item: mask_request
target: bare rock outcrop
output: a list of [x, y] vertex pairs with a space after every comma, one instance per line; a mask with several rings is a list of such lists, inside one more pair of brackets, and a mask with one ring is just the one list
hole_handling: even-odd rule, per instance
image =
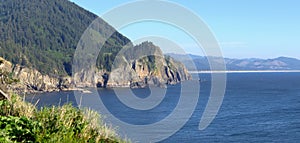
[[1, 63], [0, 64], [0, 70], [3, 72], [7, 72], [13, 78], [18, 80], [18, 82], [10, 84], [11, 85], [6, 85], [7, 87], [8, 88], [20, 93], [25, 92], [23, 93], [30, 92], [35, 92], [39, 91], [43, 92], [58, 91], [60, 88], [60, 82], [61, 78], [57, 77], [50, 77], [49, 75], [45, 75], [41, 74], [38, 70], [32, 68], [28, 68], [23, 66], [18, 65], [14, 65], [8, 61], [7, 61], [2, 58], [0, 58]]
[[184, 65], [176, 61], [169, 56], [165, 57], [159, 47], [155, 46], [150, 42], [145, 42], [135, 47], [123, 48], [116, 57], [112, 67], [111, 71], [104, 70], [100, 70], [95, 67], [89, 67], [73, 73], [73, 77], [58, 77], [43, 74], [35, 69], [13, 64], [1, 58], [0, 70], [9, 72], [15, 78], [19, 80], [19, 82], [10, 86], [13, 90], [21, 92], [29, 92], [38, 91], [45, 92], [74, 89], [82, 87], [120, 87], [141, 88], [150, 85], [165, 87], [169, 84], [175, 84], [186, 80], [190, 80], [191, 78]]
[[75, 72], [73, 78], [76, 87], [124, 87], [139, 88], [144, 87], [148, 85], [152, 85], [162, 87], [166, 87], [166, 85], [179, 83], [179, 82], [192, 79], [184, 65], [176, 61], [169, 56], [165, 57], [159, 47], [150, 42], [145, 42], [141, 44], [136, 46], [124, 47], [118, 54], [115, 58], [114, 62], [112, 65], [111, 71], [103, 70], [99, 70], [95, 67], [90, 67], [88, 66]]

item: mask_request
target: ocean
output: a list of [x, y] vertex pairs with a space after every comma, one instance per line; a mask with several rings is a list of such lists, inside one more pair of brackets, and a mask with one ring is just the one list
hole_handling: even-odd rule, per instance
[[[201, 119], [209, 98], [211, 90], [211, 75], [208, 73], [199, 74], [201, 80], [197, 85], [193, 84], [186, 91], [182, 91], [183, 85], [171, 85], [166, 89], [161, 89], [153, 87], [142, 89], [135, 89], [131, 90], [127, 88], [103, 89], [88, 89], [93, 93], [71, 92], [73, 91], [46, 93], [26, 96], [26, 100], [35, 104], [38, 100], [37, 107], [45, 106], [60, 105], [70, 102], [77, 107], [89, 107], [102, 113], [105, 117], [105, 122], [114, 126], [122, 136], [129, 138], [133, 141], [148, 142], [161, 142], [165, 143], [172, 142], [226, 142], [282, 142], [295, 143], [300, 141], [300, 73], [271, 73], [228, 73], [227, 77], [225, 95], [221, 106], [216, 116], [209, 126], [203, 130], [199, 130], [199, 122]], [[189, 105], [194, 103], [196, 103], [195, 107]], [[167, 119], [174, 114], [174, 118]], [[200, 93], [195, 89], [200, 88]], [[195, 98], [196, 94], [200, 96]], [[126, 98], [132, 96], [133, 98]], [[180, 101], [185, 100], [185, 102]]]

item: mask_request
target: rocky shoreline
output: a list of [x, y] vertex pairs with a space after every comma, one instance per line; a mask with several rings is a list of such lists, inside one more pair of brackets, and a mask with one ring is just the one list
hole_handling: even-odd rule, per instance
[[[185, 68], [178, 64], [175, 64], [175, 61], [170, 61], [173, 59], [169, 59], [168, 63], [163, 59], [156, 59], [158, 63], [154, 63], [158, 66], [155, 72], [149, 68], [149, 62], [141, 61], [137, 60], [126, 63], [128, 64], [123, 64], [123, 67], [119, 67], [114, 70], [110, 72], [103, 70], [92, 69], [83, 71], [77, 73], [72, 77], [68, 76], [64, 77], [52, 77], [48, 75], [44, 75], [37, 70], [18, 65], [14, 65], [10, 62], [0, 57], [0, 70], [7, 72], [14, 78], [19, 82], [8, 85], [7, 89], [8, 88], [17, 93], [38, 93], [60, 91], [67, 91], [78, 90], [80, 91], [84, 88], [92, 87], [105, 88], [125, 87], [132, 88], [143, 88], [149, 85], [152, 85], [164, 88], [168, 85], [172, 84], [176, 84], [182, 81], [189, 80], [191, 79], [191, 77]], [[172, 68], [167, 64], [173, 63]]]

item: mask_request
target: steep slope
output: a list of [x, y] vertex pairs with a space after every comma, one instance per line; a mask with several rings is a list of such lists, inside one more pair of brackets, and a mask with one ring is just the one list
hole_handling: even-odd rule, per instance
[[[165, 57], [161, 49], [150, 42], [144, 42], [139, 45], [133, 47], [129, 47], [124, 49], [120, 51], [116, 58], [111, 75], [112, 78], [108, 81], [108, 84], [113, 83], [125, 81], [130, 81], [129, 84], [132, 87], [136, 86], [139, 87], [149, 84], [160, 86], [164, 86], [166, 84], [174, 84], [182, 81], [192, 79], [186, 70], [184, 65], [176, 61], [170, 57]], [[123, 73], [125, 75], [121, 77], [132, 78], [126, 79], [114, 78]], [[129, 69], [130, 72], [125, 72]]]
[[[70, 67], [74, 51], [81, 36], [84, 31], [97, 16], [66, 0], [1, 0], [0, 5], [0, 56], [10, 61], [14, 64], [19, 64], [35, 68], [45, 74], [66, 75], [71, 73], [71, 69]], [[116, 32], [107, 40], [101, 53], [115, 53], [121, 49], [120, 48], [131, 41], [117, 32]], [[100, 19], [100, 23], [104, 26], [98, 31], [102, 36], [112, 31], [116, 31], [108, 24]], [[108, 68], [109, 59], [113, 58], [107, 58], [108, 60], [99, 60], [99, 67], [106, 69]], [[101, 57], [104, 55], [98, 55]]]
[[[130, 40], [116, 31], [107, 23], [101, 19], [98, 19], [99, 27], [93, 29], [92, 34], [97, 36], [92, 36], [92, 40], [97, 41], [99, 37], [109, 35], [113, 33], [105, 42], [97, 59], [96, 67], [92, 67], [93, 70], [85, 70], [74, 74], [75, 79], [71, 79], [73, 56], [79, 40], [86, 29], [97, 17], [97, 16], [66, 0], [0, 0], [0, 56], [9, 62], [12, 66], [7, 66], [3, 69], [20, 79], [20, 83], [14, 87], [21, 91], [26, 89], [44, 91], [50, 91], [77, 86], [83, 87], [94, 86], [104, 87], [108, 86], [113, 87], [119, 86], [142, 87], [148, 84], [160, 85], [167, 84], [171, 84], [190, 79], [190, 76], [184, 66], [169, 57], [165, 58], [159, 48], [151, 43], [147, 42], [137, 46], [133, 46]], [[134, 49], [122, 56], [124, 64], [113, 64], [116, 58], [124, 48], [126, 44], [127, 49]], [[132, 59], [131, 55], [140, 55], [140, 53], [150, 53], [156, 51], [154, 56], [148, 56], [141, 58]], [[122, 72], [118, 72], [116, 65], [123, 67]], [[132, 65], [140, 65], [144, 67], [141, 69], [137, 66]], [[129, 72], [132, 76], [127, 76]]]
[[99, 72], [95, 72], [94, 68], [83, 70], [75, 74], [75, 81], [77, 86], [82, 87], [87, 87], [95, 85], [99, 87], [130, 87], [134, 88], [139, 87], [143, 87], [147, 85], [154, 85], [162, 87], [165, 87], [166, 84], [175, 84], [179, 82], [192, 79], [184, 65], [176, 61], [169, 56], [165, 57], [159, 47], [150, 42], [144, 42], [139, 45], [126, 47], [124, 48], [117, 54], [115, 59], [111, 66], [112, 66], [111, 71], [103, 70], [95, 70]]

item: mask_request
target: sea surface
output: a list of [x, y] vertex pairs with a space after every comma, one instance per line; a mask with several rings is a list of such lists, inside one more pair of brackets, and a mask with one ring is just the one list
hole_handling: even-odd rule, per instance
[[[161, 141], [165, 143], [170, 142], [205, 142], [279, 142], [296, 143], [300, 142], [300, 73], [273, 73], [227, 73], [226, 91], [223, 102], [217, 115], [210, 125], [206, 129], [202, 130], [198, 129], [200, 119], [208, 101], [211, 88], [211, 75], [207, 73], [205, 74], [199, 74], [201, 80], [198, 85], [192, 85], [195, 87], [200, 87], [199, 97], [195, 108], [183, 127], [175, 130], [175, 125], [185, 118], [183, 113], [187, 113], [190, 108], [183, 106], [180, 110], [181, 114], [168, 123], [172, 125], [160, 126], [150, 131], [144, 130], [130, 131], [137, 136], [126, 135], [127, 129], [117, 128], [121, 135], [126, 136], [134, 141], [148, 142], [152, 141], [142, 140], [149, 136], [154, 137], [153, 141], [160, 140], [161, 135], [167, 132], [174, 132], [174, 134]], [[153, 103], [154, 108], [149, 109], [137, 110], [140, 105], [132, 106], [128, 100], [129, 105], [121, 102], [115, 94], [122, 94], [119, 96], [135, 96], [126, 94], [130, 90], [125, 88], [113, 89], [97, 89], [97, 95], [90, 95], [87, 93], [75, 92], [62, 92], [46, 93], [27, 96], [26, 100], [35, 104], [37, 102], [37, 107], [56, 105], [61, 105], [70, 102], [75, 106], [86, 107], [90, 107], [103, 113], [102, 108], [99, 102], [105, 106], [111, 115], [103, 114], [108, 117], [105, 121], [114, 125], [108, 118], [112, 118], [116, 118], [131, 125], [141, 126], [146, 125], [151, 125], [161, 121], [173, 113], [182, 96], [190, 97], [195, 95], [193, 90], [180, 93], [182, 86], [179, 84], [170, 86], [161, 93], [156, 93], [159, 89], [154, 88], [137, 89], [133, 89], [131, 94], [135, 94], [138, 99], [145, 99], [154, 94], [163, 99], [161, 101], [154, 99], [153, 102], [160, 101], [157, 105]], [[131, 103], [137, 100], [135, 98]], [[92, 91], [95, 89], [87, 89]]]

